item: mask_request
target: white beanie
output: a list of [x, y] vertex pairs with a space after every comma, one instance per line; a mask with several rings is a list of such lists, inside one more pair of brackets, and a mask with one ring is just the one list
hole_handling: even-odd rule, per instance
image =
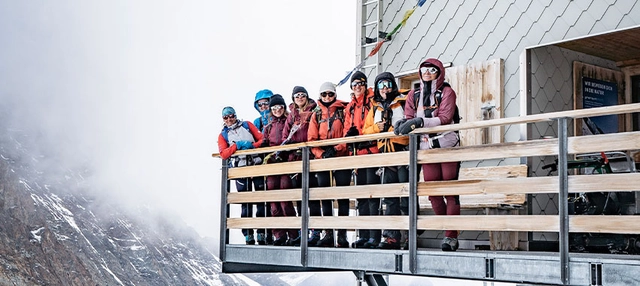
[[330, 82], [326, 82], [322, 84], [321, 85], [319, 91], [320, 93], [327, 92], [331, 92], [336, 93], [336, 88], [334, 84]]

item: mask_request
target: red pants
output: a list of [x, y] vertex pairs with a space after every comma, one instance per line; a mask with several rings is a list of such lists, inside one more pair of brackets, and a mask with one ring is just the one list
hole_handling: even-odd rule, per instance
[[[448, 162], [446, 163], [440, 163], [426, 164], [422, 165], [424, 180], [427, 181], [437, 181], [458, 180], [459, 162]], [[436, 215], [460, 215], [460, 207], [459, 196], [428, 196]], [[445, 237], [458, 238], [458, 230], [445, 230]]]
[[[273, 217], [291, 216], [296, 217], [296, 212], [291, 201], [284, 201], [280, 202], [270, 202], [272, 218]], [[267, 190], [287, 189], [291, 188], [291, 179], [289, 175], [278, 175], [274, 176], [267, 176]], [[289, 239], [294, 239], [298, 237], [298, 230], [292, 229], [273, 229], [272, 232], [276, 239], [288, 235]]]

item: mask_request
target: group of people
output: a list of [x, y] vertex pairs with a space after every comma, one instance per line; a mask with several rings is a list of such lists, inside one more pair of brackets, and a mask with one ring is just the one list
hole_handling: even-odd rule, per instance
[[[302, 160], [301, 150], [276, 152], [275, 154], [234, 156], [235, 151], [263, 147], [394, 131], [395, 135], [406, 135], [416, 128], [453, 124], [456, 110], [456, 93], [445, 81], [445, 69], [439, 60], [431, 58], [421, 63], [418, 68], [420, 87], [411, 91], [405, 96], [401, 94], [394, 75], [388, 72], [380, 73], [375, 79], [373, 88], [369, 87], [366, 75], [358, 70], [353, 74], [350, 81], [352, 91], [350, 102], [337, 99], [336, 86], [330, 82], [323, 83], [319, 88], [317, 101], [313, 99], [303, 86], [294, 86], [291, 97], [292, 103], [287, 106], [283, 96], [264, 89], [256, 94], [254, 105], [260, 116], [252, 122], [239, 120], [233, 107], [225, 107], [222, 112], [224, 126], [218, 140], [220, 155], [223, 159], [229, 159], [230, 167]], [[408, 182], [409, 172], [408, 166], [388, 167], [325, 171], [310, 174], [309, 187], [321, 187], [397, 183]], [[315, 159], [402, 151], [408, 149], [409, 137], [397, 136], [391, 138], [372, 141], [311, 148], [310, 158]], [[258, 229], [254, 238], [254, 229], [242, 229], [246, 244], [266, 244], [299, 246], [302, 238], [299, 229]], [[236, 180], [236, 188], [238, 192], [251, 191], [251, 183], [255, 190], [274, 190], [301, 187], [301, 174], [285, 174]], [[361, 229], [358, 234], [358, 239], [350, 245], [355, 248], [399, 249], [402, 245], [401, 232], [397, 230]], [[314, 229], [304, 236], [310, 247], [349, 247], [346, 230]], [[458, 178], [459, 162], [422, 164], [422, 170], [425, 181], [454, 180]], [[297, 203], [297, 210], [292, 201], [257, 204], [256, 217], [297, 216], [301, 206]], [[458, 132], [420, 135], [420, 149], [444, 148], [459, 145]], [[460, 206], [458, 196], [429, 196], [435, 215], [460, 215]], [[382, 208], [380, 198], [357, 198], [357, 216], [379, 215]], [[384, 215], [408, 215], [408, 198], [391, 198], [381, 200], [385, 204]], [[333, 200], [309, 201], [309, 216], [333, 216]], [[458, 230], [447, 230], [441, 246], [443, 251], [455, 251], [458, 247]], [[338, 216], [349, 216], [349, 199], [338, 199]], [[253, 213], [253, 204], [242, 204], [241, 217], [251, 217]]]

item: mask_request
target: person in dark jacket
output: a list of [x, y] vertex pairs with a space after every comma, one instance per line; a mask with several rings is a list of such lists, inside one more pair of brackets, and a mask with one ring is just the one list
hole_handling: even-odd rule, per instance
[[[445, 70], [440, 60], [433, 58], [429, 58], [420, 64], [418, 70], [421, 81], [420, 89], [410, 91], [407, 97], [405, 108], [405, 120], [398, 122], [394, 132], [398, 134], [407, 134], [416, 128], [431, 127], [449, 124], [453, 124], [456, 111], [456, 93], [445, 81]], [[458, 180], [460, 162], [452, 162], [422, 164], [423, 177], [425, 181], [437, 181]], [[459, 137], [457, 132], [450, 131], [436, 134], [422, 134], [420, 141], [420, 149], [446, 148], [459, 145]], [[460, 209], [459, 196], [428, 196], [436, 215], [460, 215]], [[458, 230], [446, 230], [441, 246], [443, 251], [455, 251], [458, 247]]]
[[[264, 141], [262, 146], [278, 146], [283, 144], [283, 133], [288, 113], [286, 109], [285, 101], [281, 95], [276, 94], [271, 97], [269, 106], [271, 111], [270, 123], [264, 129], [263, 139]], [[292, 229], [273, 229], [272, 231], [275, 237], [273, 244], [277, 246], [290, 245], [295, 245], [297, 240], [298, 246], [300, 238], [298, 230]], [[288, 216], [296, 217], [296, 212], [291, 201], [282, 201], [280, 202], [271, 202], [271, 216], [276, 217]], [[290, 176], [287, 173], [282, 175], [273, 175], [267, 177], [267, 190], [291, 189], [292, 185]], [[275, 163], [285, 161], [286, 152], [280, 152], [279, 154], [265, 159], [269, 163]]]
[[[372, 99], [372, 106], [365, 120], [363, 131], [364, 134], [373, 134], [393, 131], [393, 125], [404, 118], [404, 108], [405, 98], [401, 96], [393, 74], [388, 72], [383, 72], [377, 76], [374, 82], [374, 96]], [[392, 167], [379, 167], [377, 173], [381, 178], [382, 184], [393, 183], [408, 182], [408, 170], [407, 166], [394, 166]], [[406, 136], [401, 137], [382, 139], [377, 141], [378, 151], [386, 153], [391, 152], [404, 151], [409, 142], [409, 138]], [[385, 230], [383, 233], [383, 239], [378, 245], [372, 245], [366, 242], [365, 247], [374, 247], [386, 249], [399, 249], [401, 245], [401, 232], [398, 230]], [[402, 215], [400, 204], [402, 200], [397, 197], [387, 197], [382, 200], [386, 206], [384, 215]]]
[[[232, 158], [232, 155], [238, 150], [252, 149], [261, 145], [262, 141], [262, 134], [251, 122], [239, 120], [233, 107], [228, 106], [222, 109], [222, 117], [224, 121], [224, 126], [218, 138], [218, 148], [222, 159], [230, 159], [231, 167], [240, 167], [248, 165], [258, 164], [262, 161], [259, 157], [247, 156], [237, 156]], [[251, 178], [244, 178], [236, 180], [236, 191], [243, 192], [251, 191]], [[255, 244], [254, 229], [242, 229], [242, 232], [245, 237], [245, 244], [250, 245]], [[241, 217], [253, 217], [253, 204], [245, 203], [241, 205]]]

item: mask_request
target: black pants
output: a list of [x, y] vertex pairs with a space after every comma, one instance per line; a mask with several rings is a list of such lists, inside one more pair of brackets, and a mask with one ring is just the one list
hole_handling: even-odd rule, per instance
[[[359, 216], [371, 216], [380, 215], [380, 198], [376, 198], [364, 199], [357, 199], [357, 208]], [[376, 174], [377, 168], [366, 168], [362, 169], [358, 169], [356, 176], [356, 185], [362, 185], [379, 184], [381, 181], [380, 177]], [[381, 236], [381, 231], [378, 229], [359, 229], [359, 238], [372, 238], [376, 240], [379, 240]]]

